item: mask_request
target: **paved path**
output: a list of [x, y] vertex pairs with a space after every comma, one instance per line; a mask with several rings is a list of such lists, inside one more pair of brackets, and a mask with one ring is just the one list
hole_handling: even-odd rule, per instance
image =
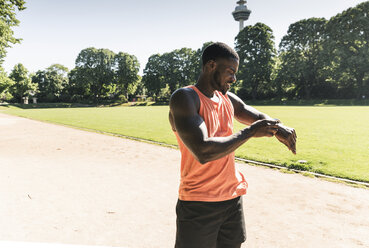
[[[128, 247], [135, 248], [160, 248], [173, 247], [175, 235], [175, 208], [179, 176], [179, 151], [149, 144], [79, 130], [6, 115], [0, 114], [0, 240], [5, 241], [36, 242]], [[248, 240], [242, 247], [246, 248], [346, 247], [369, 247], [369, 190], [302, 176], [297, 174], [287, 174], [271, 169], [243, 164], [236, 164], [248, 179], [249, 191], [244, 199]]]

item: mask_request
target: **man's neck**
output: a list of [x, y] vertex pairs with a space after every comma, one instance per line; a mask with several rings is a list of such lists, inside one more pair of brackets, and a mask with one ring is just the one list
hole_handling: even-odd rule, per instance
[[196, 84], [195, 85], [204, 95], [210, 98], [212, 98], [216, 95], [214, 94], [215, 90], [210, 86], [210, 81], [202, 75], [201, 74]]

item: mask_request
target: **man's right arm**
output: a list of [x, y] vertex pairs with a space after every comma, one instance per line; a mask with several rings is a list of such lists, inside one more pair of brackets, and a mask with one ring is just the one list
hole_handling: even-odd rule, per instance
[[203, 119], [198, 113], [198, 108], [195, 103], [198, 102], [196, 93], [194, 93], [192, 89], [185, 88], [187, 89], [180, 89], [174, 92], [170, 100], [170, 116], [172, 124], [178, 135], [186, 146], [200, 163], [206, 163], [221, 158], [234, 151], [252, 137], [271, 137], [278, 131], [277, 121], [271, 120], [260, 120], [232, 135], [224, 137], [209, 137], [207, 128]]

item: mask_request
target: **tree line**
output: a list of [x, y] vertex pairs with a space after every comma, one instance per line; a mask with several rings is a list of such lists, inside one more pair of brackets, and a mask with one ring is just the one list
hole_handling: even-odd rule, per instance
[[37, 97], [40, 102], [85, 102], [96, 103], [110, 101], [117, 101], [126, 102], [129, 96], [136, 93], [142, 78], [138, 74], [140, 65], [136, 57], [124, 52], [115, 53], [107, 49], [98, 49], [91, 47], [82, 50], [77, 57], [75, 63], [75, 67], [70, 71], [65, 66], [58, 64], [54, 64], [44, 70], [40, 70], [33, 74], [29, 74], [27, 69], [21, 64], [16, 64], [6, 80], [5, 87], [0, 88], [0, 94], [2, 90], [2, 97], [9, 101], [22, 102], [23, 97]]
[[[237, 74], [237, 81], [230, 89], [244, 99], [344, 99], [369, 97], [369, 0], [342, 12], [328, 20], [321, 18], [313, 18], [301, 20], [290, 25], [286, 34], [282, 39], [277, 50], [275, 46], [273, 32], [271, 28], [262, 23], [246, 26], [235, 38], [235, 49], [240, 57], [239, 70]], [[193, 50], [185, 48], [173, 51], [169, 53], [152, 55], [149, 59], [144, 70], [142, 81], [151, 96], [168, 98], [175, 89], [196, 82], [200, 68], [200, 58], [202, 50], [211, 42], [207, 42], [201, 49]]]
[[[244, 99], [338, 99], [369, 97], [369, 0], [346, 10], [327, 20], [323, 18], [313, 18], [301, 20], [290, 25], [276, 50], [272, 28], [262, 23], [246, 26], [235, 38], [235, 49], [241, 58], [236, 82], [231, 89]], [[212, 42], [206, 42], [200, 49], [183, 48], [162, 54], [155, 54], [150, 56], [143, 71], [142, 78], [139, 74], [140, 64], [135, 56], [123, 52], [115, 53], [107, 49], [87, 48], [82, 50], [76, 58], [75, 67], [70, 71], [62, 65], [56, 64], [32, 74], [21, 64], [17, 64], [8, 76], [0, 66], [0, 99], [19, 102], [25, 96], [35, 96], [42, 102], [90, 102], [119, 101], [124, 102], [138, 95], [145, 95], [157, 101], [167, 101], [172, 93], [178, 88], [195, 83], [201, 70], [201, 55], [204, 48]], [[0, 39], [0, 60], [6, 56], [3, 48], [20, 41], [12, 36], [11, 28], [7, 28], [9, 40]], [[10, 1], [18, 6], [20, 11], [24, 8], [24, 1]], [[18, 21], [6, 22], [14, 26]], [[4, 14], [0, 12], [0, 22]], [[14, 15], [6, 17], [15, 19]]]

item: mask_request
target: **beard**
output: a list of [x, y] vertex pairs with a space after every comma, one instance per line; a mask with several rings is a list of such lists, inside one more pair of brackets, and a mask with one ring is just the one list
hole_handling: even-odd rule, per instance
[[215, 71], [215, 73], [213, 75], [212, 86], [213, 84], [214, 89], [220, 91], [223, 95], [227, 95], [226, 94], [228, 90], [227, 85], [222, 86], [221, 79], [219, 71]]

